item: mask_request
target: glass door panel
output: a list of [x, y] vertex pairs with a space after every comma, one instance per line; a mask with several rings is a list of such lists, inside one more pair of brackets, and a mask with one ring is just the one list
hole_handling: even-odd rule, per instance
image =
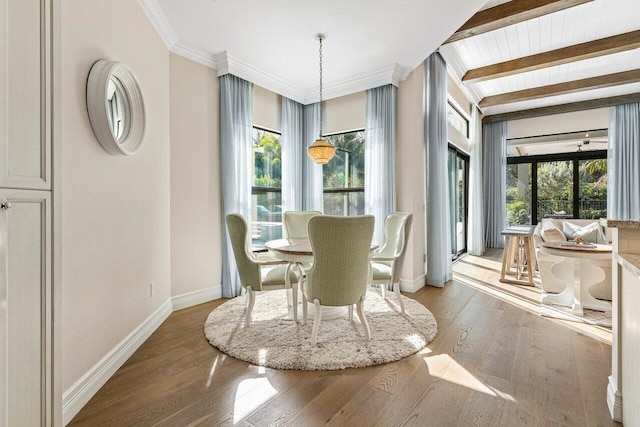
[[531, 163], [524, 163], [520, 164], [507, 164], [506, 195], [506, 208], [507, 212], [506, 217], [508, 225], [530, 225], [532, 222], [532, 215], [530, 203], [531, 201], [531, 172], [532, 170]]
[[579, 160], [579, 217], [586, 219], [598, 219], [607, 217], [607, 159], [589, 159], [589, 160]]
[[466, 240], [467, 220], [466, 216], [467, 212], [467, 181], [466, 177], [467, 173], [467, 160], [459, 156], [457, 158], [457, 165], [456, 204], [456, 237], [458, 253], [466, 252]]
[[448, 160], [448, 180], [450, 211], [449, 209], [450, 223], [451, 254], [454, 259], [458, 256], [466, 251], [467, 222], [468, 172], [468, 156], [450, 146]]
[[573, 161], [551, 161], [549, 162], [538, 162], [537, 167], [537, 218], [540, 222], [544, 217], [563, 218], [573, 218]]

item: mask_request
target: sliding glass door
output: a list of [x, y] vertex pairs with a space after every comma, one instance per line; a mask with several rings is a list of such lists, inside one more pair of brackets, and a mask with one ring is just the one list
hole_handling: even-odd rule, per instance
[[467, 214], [468, 210], [467, 206], [468, 194], [468, 174], [469, 156], [460, 151], [454, 147], [450, 145], [449, 150], [448, 164], [450, 212], [450, 229], [452, 258], [456, 258], [461, 254], [466, 252], [467, 228]]
[[569, 218], [590, 219], [607, 218], [607, 169], [606, 150], [594, 150], [585, 152], [561, 153], [548, 155], [507, 157], [506, 180], [506, 217], [508, 225], [536, 224], [545, 218]]

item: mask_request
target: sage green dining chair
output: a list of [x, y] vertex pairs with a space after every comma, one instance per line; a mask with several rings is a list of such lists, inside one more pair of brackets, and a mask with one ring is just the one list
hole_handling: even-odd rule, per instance
[[399, 212], [395, 212], [386, 216], [384, 229], [385, 240], [378, 250], [371, 256], [372, 284], [380, 284], [382, 296], [386, 299], [386, 289], [389, 285], [395, 293], [402, 313], [406, 313], [400, 290], [400, 275], [408, 242], [412, 224], [412, 214]]
[[286, 237], [291, 238], [301, 238], [308, 237], [308, 226], [310, 219], [323, 213], [319, 211], [286, 211], [284, 214], [283, 224]]
[[[248, 325], [251, 321], [251, 315], [255, 302], [256, 292], [283, 288], [285, 284], [285, 274], [288, 273], [292, 284], [298, 283], [297, 276], [290, 270], [290, 266], [282, 261], [273, 259], [265, 259], [259, 260], [248, 248], [248, 229], [247, 224], [243, 216], [239, 214], [230, 214], [225, 218], [241, 283], [246, 295], [245, 320]], [[294, 310], [294, 319], [297, 324], [297, 310]], [[297, 303], [294, 291], [294, 304]]]
[[311, 301], [315, 304], [314, 321], [312, 332], [312, 345], [316, 346], [321, 316], [321, 306], [346, 306], [351, 307], [355, 304], [367, 340], [371, 340], [371, 333], [363, 308], [369, 274], [369, 257], [374, 225], [374, 217], [369, 215], [348, 217], [323, 215], [312, 218], [309, 222], [309, 235], [314, 257], [313, 265], [307, 272], [303, 285], [303, 325], [307, 320], [307, 301]]

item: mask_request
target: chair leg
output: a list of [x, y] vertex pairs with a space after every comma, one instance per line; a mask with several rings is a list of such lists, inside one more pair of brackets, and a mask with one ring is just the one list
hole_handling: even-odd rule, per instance
[[292, 304], [291, 301], [293, 293], [292, 285], [290, 281], [290, 276], [289, 276], [292, 263], [288, 263], [285, 269], [285, 287], [287, 295], [287, 307], [291, 307]]
[[298, 283], [294, 283], [293, 285], [292, 283], [292, 293], [293, 305], [292, 310], [293, 308], [293, 313], [294, 323], [298, 324], [298, 317], [297, 313], [298, 303]]
[[354, 308], [352, 304], [348, 306], [348, 320], [351, 321], [353, 320], [353, 308]]
[[302, 324], [305, 325], [306, 325], [308, 316], [307, 313], [308, 312], [306, 295], [305, 295], [303, 291], [302, 297], [303, 315], [303, 319]]
[[249, 287], [250, 288], [246, 288], [247, 292], [245, 298], [248, 298], [245, 321], [247, 325], [250, 324], [252, 311], [254, 307], [255, 301], [255, 292]]
[[395, 283], [393, 284], [392, 284], [394, 292], [395, 293], [399, 303], [401, 309], [401, 313], [405, 315], [405, 309], [403, 300], [400, 291], [400, 285], [399, 283]]
[[357, 303], [356, 304], [358, 316], [359, 317], [364, 329], [366, 338], [367, 340], [371, 340], [371, 334], [370, 330], [369, 325], [364, 314], [363, 307], [363, 300], [362, 300]]
[[314, 302], [315, 308], [313, 329], [312, 330], [312, 346], [315, 346], [317, 342], [317, 334], [318, 336], [319, 327], [321, 319], [321, 314], [320, 303], [318, 299], [315, 299]]
[[379, 285], [381, 290], [381, 295], [383, 299], [386, 299], [386, 284], [381, 284]]

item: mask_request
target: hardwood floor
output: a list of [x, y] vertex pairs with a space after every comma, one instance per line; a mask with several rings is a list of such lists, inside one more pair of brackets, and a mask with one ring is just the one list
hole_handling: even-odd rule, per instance
[[230, 358], [209, 345], [203, 334], [203, 324], [209, 312], [225, 301], [219, 300], [173, 313], [77, 415], [70, 425], [150, 426], [219, 425], [263, 426], [270, 425], [394, 426], [399, 425], [434, 426], [492, 426], [545, 425], [596, 426], [621, 425], [611, 421], [606, 403], [607, 376], [610, 372], [611, 347], [600, 341], [460, 282], [452, 281], [443, 288], [424, 288], [415, 294], [406, 294], [425, 305], [436, 317], [439, 329], [436, 338], [421, 352], [394, 363], [368, 368], [318, 372], [289, 371], [258, 367]]

